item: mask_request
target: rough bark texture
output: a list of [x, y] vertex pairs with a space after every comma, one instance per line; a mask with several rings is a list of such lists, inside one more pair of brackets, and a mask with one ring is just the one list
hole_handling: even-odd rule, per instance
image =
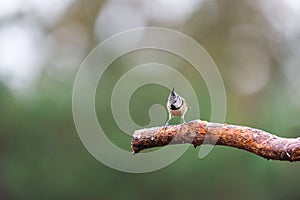
[[193, 144], [195, 148], [203, 143], [204, 139], [206, 144], [230, 146], [248, 151], [267, 159], [287, 161], [300, 161], [300, 138], [282, 138], [258, 129], [242, 126], [213, 123], [199, 120], [195, 120], [188, 123], [171, 126], [166, 127], [168, 128], [159, 127], [144, 129], [135, 131], [132, 138], [132, 147], [133, 153], [137, 153], [147, 148], [163, 146], [170, 144], [178, 144], [189, 143]]

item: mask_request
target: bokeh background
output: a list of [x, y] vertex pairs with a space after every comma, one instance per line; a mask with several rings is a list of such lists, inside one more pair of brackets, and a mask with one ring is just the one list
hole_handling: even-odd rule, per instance
[[[75, 76], [82, 61], [98, 43], [119, 32], [137, 27], [154, 26], [169, 28], [185, 33], [200, 43], [211, 56], [219, 68], [225, 84], [227, 97], [226, 123], [245, 125], [262, 129], [284, 137], [300, 137], [300, 47], [300, 2], [292, 0], [273, 1], [245, 0], [189, 0], [183, 1], [161, 0], [109, 0], [105, 1], [61, 0], [42, 1], [38, 0], [0, 0], [0, 7], [0, 193], [0, 198], [5, 200], [24, 199], [179, 199], [187, 198], [210, 199], [299, 199], [300, 163], [294, 163], [266, 160], [247, 152], [231, 148], [218, 146], [204, 159], [197, 158], [198, 151], [191, 147], [181, 158], [171, 165], [161, 170], [145, 174], [129, 174], [117, 171], [102, 164], [91, 156], [81, 142], [76, 131], [72, 116], [72, 89]], [[131, 67], [122, 68], [131, 57], [139, 57], [139, 51], [115, 62], [106, 72], [100, 87], [107, 88], [102, 95], [97, 96], [97, 108], [103, 107], [103, 112], [98, 114], [102, 124], [111, 139], [122, 148], [130, 150], [130, 136], [123, 134], [113, 121], [109, 104], [111, 89], [120, 76]], [[137, 124], [144, 125], [149, 124], [148, 108], [154, 102], [164, 105], [168, 94], [167, 88], [156, 85], [146, 85], [138, 89], [131, 99], [130, 112]], [[201, 77], [195, 77], [190, 80], [200, 99], [201, 119], [210, 120], [210, 98], [204, 83]], [[193, 68], [182, 61], [178, 61], [178, 70], [185, 74], [193, 74]], [[144, 51], [145, 62], [158, 53], [149, 51]], [[172, 62], [177, 61], [172, 55], [164, 55]]]

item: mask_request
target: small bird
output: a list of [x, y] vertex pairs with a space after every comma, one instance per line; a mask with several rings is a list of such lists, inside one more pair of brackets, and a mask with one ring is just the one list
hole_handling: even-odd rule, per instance
[[185, 99], [180, 96], [176, 93], [175, 94], [174, 88], [173, 88], [168, 98], [167, 105], [168, 110], [169, 114], [169, 118], [165, 124], [164, 127], [165, 128], [169, 125], [169, 121], [175, 116], [181, 116], [181, 119], [183, 123], [185, 123], [185, 119], [184, 118], [185, 114], [187, 111], [189, 107], [188, 106]]

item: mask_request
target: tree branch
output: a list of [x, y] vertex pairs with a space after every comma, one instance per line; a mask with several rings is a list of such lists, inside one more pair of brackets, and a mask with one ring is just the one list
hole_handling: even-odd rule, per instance
[[229, 146], [245, 150], [267, 159], [287, 161], [300, 161], [300, 138], [285, 138], [279, 137], [261, 130], [243, 126], [230, 125], [207, 122], [207, 121], [196, 120], [188, 123], [171, 126], [166, 127], [168, 128], [159, 127], [137, 130], [134, 133], [131, 141], [133, 153], [137, 153], [147, 148], [164, 146], [170, 144], [179, 144], [188, 143], [193, 144], [195, 148], [203, 143], [204, 139], [206, 144]]

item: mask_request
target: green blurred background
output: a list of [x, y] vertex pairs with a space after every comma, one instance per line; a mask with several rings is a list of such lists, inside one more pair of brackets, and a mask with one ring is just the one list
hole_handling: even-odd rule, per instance
[[[45, 1], [33, 0], [0, 0], [0, 135], [0, 199], [169, 199], [197, 198], [206, 199], [300, 199], [300, 163], [268, 161], [247, 152], [231, 148], [218, 146], [204, 159], [197, 159], [198, 151], [191, 148], [178, 160], [164, 169], [146, 174], [130, 174], [117, 171], [104, 165], [91, 156], [82, 144], [76, 131], [72, 116], [72, 89], [75, 76], [82, 61], [97, 44], [115, 33], [137, 27], [155, 26], [173, 29], [189, 35], [201, 44], [206, 49], [218, 66], [224, 81], [227, 97], [227, 108], [226, 123], [251, 126], [271, 132], [284, 137], [298, 137], [300, 133], [299, 121], [300, 117], [300, 66], [300, 1], [203, 0], [172, 1], [168, 0], [112, 0], [108, 1], [58, 0]], [[126, 64], [126, 55], [106, 70], [104, 78], [100, 82], [106, 89], [102, 95], [98, 94], [96, 108], [102, 107], [105, 111], [96, 114], [106, 116], [101, 122], [112, 141], [125, 149], [130, 150], [130, 136], [122, 133], [113, 120], [109, 104], [112, 86], [127, 69], [120, 67]], [[169, 90], [158, 85], [146, 85], [138, 89], [131, 99], [130, 112], [136, 123], [143, 126], [149, 123], [148, 110], [153, 102], [165, 105]], [[210, 98], [204, 83], [200, 76], [190, 80], [200, 100], [201, 119], [210, 120]], [[184, 74], [193, 74], [193, 68], [180, 61], [177, 69]], [[143, 54], [148, 59], [156, 53], [149, 50]], [[172, 62], [177, 60], [170, 55], [164, 55]], [[139, 56], [139, 52], [130, 56]]]

